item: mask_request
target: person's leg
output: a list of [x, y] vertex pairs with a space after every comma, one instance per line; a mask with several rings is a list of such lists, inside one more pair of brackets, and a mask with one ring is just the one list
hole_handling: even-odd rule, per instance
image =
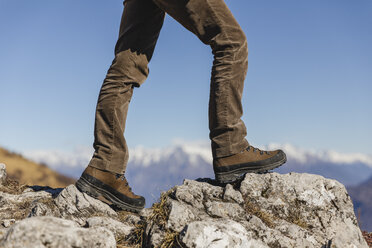
[[126, 142], [123, 136], [128, 108], [133, 92], [133, 87], [138, 87], [144, 82], [148, 75], [148, 63], [152, 56], [158, 36], [162, 26], [165, 14], [161, 9], [150, 0], [125, 0], [124, 5], [124, 10], [120, 27], [119, 37], [115, 49], [115, 57], [102, 86], [97, 104], [94, 134], [95, 138], [94, 143], [95, 152], [88, 166], [76, 183], [77, 189], [94, 197], [102, 196], [113, 203], [117, 207], [125, 210], [138, 212], [145, 206], [145, 199], [133, 193], [126, 180], [124, 174], [128, 159], [128, 150]]
[[245, 77], [248, 63], [247, 58], [248, 54], [247, 43], [244, 33], [223, 0], [153, 0], [156, 4], [190, 31], [197, 35], [202, 42], [211, 46], [214, 57], [211, 80], [210, 98], [209, 107], [209, 119], [210, 137], [212, 145], [212, 150], [214, 158], [232, 155], [240, 152], [249, 146], [245, 138], [246, 134], [246, 128], [241, 118], [243, 111], [241, 101]]
[[92, 167], [120, 174], [124, 174], [128, 158], [128, 150], [125, 138], [123, 136], [128, 108], [132, 95], [134, 86], [139, 86], [144, 82], [148, 75], [148, 69], [147, 65], [151, 58], [164, 20], [164, 12], [160, 9], [150, 0], [126, 0], [120, 28], [119, 37], [115, 49], [115, 58], [108, 72], [101, 89], [97, 105], [96, 112], [94, 135], [95, 136], [94, 145], [95, 152], [89, 164]]
[[224, 183], [236, 181], [243, 174], [249, 172], [261, 172], [273, 169], [285, 163], [287, 156], [280, 150], [269, 152], [260, 150], [250, 146], [246, 139], [246, 127], [241, 119], [243, 111], [241, 102], [243, 89], [248, 63], [247, 59], [248, 53], [247, 42], [244, 33], [223, 0], [152, 0], [162, 9], [179, 22], [186, 28], [198, 36], [201, 41], [211, 46], [214, 57], [211, 80], [209, 108], [209, 124], [213, 158], [213, 167], [217, 181]]

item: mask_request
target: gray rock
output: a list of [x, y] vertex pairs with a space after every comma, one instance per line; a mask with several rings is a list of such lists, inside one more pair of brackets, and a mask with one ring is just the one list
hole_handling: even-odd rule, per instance
[[93, 216], [100, 216], [117, 217], [117, 213], [111, 208], [106, 204], [99, 200], [93, 198], [84, 193], [81, 193], [74, 185], [70, 185], [63, 190], [54, 200], [53, 204], [55, 204], [56, 209], [52, 209], [44, 204], [39, 203], [35, 205], [31, 212], [30, 216], [41, 216], [46, 215], [59, 217], [75, 221], [81, 225], [85, 224], [87, 219]]
[[206, 211], [208, 215], [214, 218], [222, 218], [235, 220], [239, 221], [240, 220], [244, 220], [247, 218], [245, 210], [239, 205], [240, 204], [230, 202], [210, 201], [206, 201], [204, 205]]
[[213, 186], [207, 183], [190, 180], [185, 180], [182, 186], [177, 186], [173, 189], [173, 193], [176, 199], [195, 208], [200, 209], [204, 209], [204, 202], [208, 200], [211, 201], [220, 201], [223, 195], [224, 189], [221, 187]]
[[[343, 247], [368, 247], [362, 236], [355, 217], [351, 200], [344, 186], [335, 180], [327, 179], [321, 176], [316, 175], [292, 173], [283, 175], [275, 173], [263, 174], [265, 175], [247, 174], [244, 180], [241, 184], [240, 191], [245, 199], [249, 202], [249, 208], [253, 208], [247, 211], [261, 218], [265, 222], [267, 227], [254, 227], [256, 231], [261, 238], [271, 239], [265, 243], [278, 244], [286, 237], [293, 241], [299, 247], [305, 244], [309, 247], [320, 247], [326, 244], [343, 244]], [[267, 233], [265, 229], [273, 229], [277, 231], [277, 237], [272, 237]], [[255, 206], [259, 210], [254, 210]]]
[[134, 225], [129, 224], [120, 222], [111, 218], [107, 217], [94, 217], [87, 219], [87, 227], [103, 227], [109, 230], [114, 234], [116, 239], [127, 239], [135, 227]]
[[197, 215], [196, 217], [193, 212], [188, 205], [183, 204], [177, 201], [171, 201], [170, 204], [170, 210], [168, 219], [167, 224], [167, 228], [179, 232], [181, 232], [185, 225], [190, 222], [196, 219]]
[[259, 240], [252, 239], [248, 234], [243, 226], [237, 222], [226, 220], [196, 221], [188, 224], [185, 230], [181, 235], [180, 238], [184, 245], [189, 248], [220, 248], [224, 247], [229, 248], [268, 248], [268, 246], [263, 243]]
[[71, 247], [78, 248], [88, 248], [95, 247], [110, 248], [116, 247], [116, 242], [114, 236], [111, 231], [103, 227], [82, 228], [76, 223], [69, 220], [65, 220], [53, 217], [34, 217], [32, 218], [27, 218], [12, 226], [6, 234], [4, 239], [0, 243], [0, 247], [9, 248], [22, 248], [26, 247], [41, 248], [66, 248]]
[[[28, 216], [28, 217], [43, 216], [53, 216], [57, 217], [61, 216], [58, 210], [57, 210], [49, 205], [46, 204], [41, 202], [33, 202], [31, 208], [30, 212]], [[55, 207], [53, 200], [52, 203]]]
[[223, 198], [225, 201], [234, 202], [234, 201], [239, 204], [243, 204], [244, 202], [242, 195], [238, 190], [235, 190], [231, 184], [227, 184], [225, 188], [225, 189], [224, 193]]
[[2, 226], [0, 226], [0, 245], [4, 237], [4, 235], [5, 235], [7, 230], [5, 230], [7, 229]]
[[32, 201], [36, 201], [42, 199], [51, 198], [52, 196], [53, 195], [49, 193], [44, 191], [35, 192], [33, 191], [26, 191], [19, 194], [12, 194], [1, 192], [0, 193], [0, 199], [3, 200], [3, 201], [11, 204], [28, 202]]
[[179, 237], [186, 247], [301, 247], [318, 248], [323, 246], [368, 248], [359, 228], [354, 214], [351, 200], [343, 185], [334, 180], [327, 179], [316, 175], [294, 173], [282, 175], [276, 173], [262, 174], [248, 174], [242, 182], [239, 190], [235, 190], [230, 184], [225, 187], [214, 186], [208, 183], [189, 180], [185, 180], [183, 185], [177, 186], [171, 189], [166, 200], [165, 209], [169, 215], [165, 224], [153, 219], [149, 221], [146, 232], [147, 238], [150, 242], [149, 246], [156, 247], [160, 245], [167, 233], [179, 232]]
[[[43, 201], [33, 201], [30, 212], [29, 217], [42, 216], [51, 216], [58, 217], [75, 221], [81, 225], [85, 225], [87, 219], [96, 216], [104, 216], [108, 217], [117, 218], [118, 216], [116, 212], [109, 206], [101, 201], [91, 197], [85, 193], [81, 193], [74, 185], [70, 185], [57, 194], [56, 194], [54, 199], [49, 199], [51, 200], [46, 202], [44, 198]], [[35, 192], [31, 193], [29, 194], [35, 194]], [[48, 197], [52, 197], [49, 194]], [[45, 193], [47, 192], [41, 191]]]
[[144, 240], [148, 240], [144, 247], [161, 247], [164, 240], [166, 234], [163, 229], [156, 225], [150, 227], [146, 229], [146, 233], [151, 233], [151, 235], [147, 235], [147, 238]]
[[6, 167], [5, 164], [1, 163], [0, 164], [0, 185], [4, 183], [6, 179], [7, 175], [6, 171]]
[[15, 223], [15, 219], [4, 219], [6, 220], [2, 220], [1, 223], [3, 227], [7, 228], [11, 226], [11, 225]]
[[26, 217], [29, 215], [30, 207], [33, 203], [42, 200], [51, 199], [53, 194], [44, 191], [36, 192], [27, 190], [20, 194], [13, 194], [2, 192], [0, 190], [0, 220], [13, 219], [21, 219]]

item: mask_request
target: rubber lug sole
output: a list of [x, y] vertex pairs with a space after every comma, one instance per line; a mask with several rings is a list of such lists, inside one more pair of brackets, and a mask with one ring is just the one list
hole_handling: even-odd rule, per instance
[[85, 193], [94, 198], [99, 198], [97, 197], [101, 196], [112, 202], [114, 206], [122, 210], [124, 210], [137, 213], [141, 211], [144, 208], [131, 205], [122, 201], [115, 196], [111, 193], [92, 184], [83, 178], [81, 177], [75, 184], [76, 186], [80, 191]]
[[284, 164], [287, 160], [285, 156], [283, 159], [274, 163], [259, 167], [260, 168], [254, 168], [250, 167], [240, 168], [232, 171], [226, 172], [219, 172], [221, 173], [216, 172], [215, 175], [216, 181], [217, 181], [222, 184], [233, 183], [238, 182], [236, 181], [242, 180], [247, 173], [252, 173], [263, 174], [269, 172], [269, 171], [279, 167]]

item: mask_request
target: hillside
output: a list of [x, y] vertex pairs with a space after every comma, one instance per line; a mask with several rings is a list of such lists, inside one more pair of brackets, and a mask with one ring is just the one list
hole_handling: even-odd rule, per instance
[[76, 181], [72, 178], [64, 176], [52, 170], [45, 165], [37, 163], [27, 159], [20, 155], [16, 153], [11, 152], [5, 149], [0, 147], [0, 163], [6, 164], [7, 168], [7, 172], [10, 178], [17, 180], [21, 184], [34, 185], [38, 185], [54, 187], [64, 187]]
[[357, 186], [352, 187], [348, 187], [348, 192], [351, 197], [353, 201], [356, 214], [360, 219], [361, 225], [362, 230], [372, 231], [372, 176], [370, 179], [361, 184]]

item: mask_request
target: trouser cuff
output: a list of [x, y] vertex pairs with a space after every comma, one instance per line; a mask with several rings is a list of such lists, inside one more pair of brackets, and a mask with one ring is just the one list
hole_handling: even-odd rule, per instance
[[222, 147], [214, 149], [212, 148], [213, 159], [214, 158], [219, 158], [224, 157], [231, 156], [235, 154], [239, 153], [246, 149], [249, 145], [249, 143], [245, 138], [243, 141], [237, 144], [234, 144], [227, 147]]

